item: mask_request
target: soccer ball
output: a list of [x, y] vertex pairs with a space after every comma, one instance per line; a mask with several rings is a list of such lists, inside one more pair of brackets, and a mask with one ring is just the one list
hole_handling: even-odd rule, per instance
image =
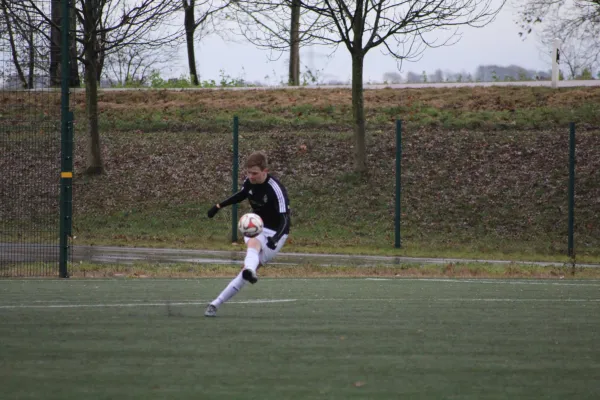
[[238, 226], [239, 231], [245, 236], [250, 237], [254, 237], [258, 235], [262, 232], [263, 228], [263, 223], [262, 219], [259, 215], [252, 213], [245, 214], [239, 219]]

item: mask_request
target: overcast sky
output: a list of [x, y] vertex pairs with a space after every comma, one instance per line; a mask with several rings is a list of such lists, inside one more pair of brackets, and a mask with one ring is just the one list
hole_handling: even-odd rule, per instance
[[[426, 49], [421, 59], [416, 62], [404, 62], [400, 71], [394, 58], [382, 54], [380, 48], [373, 49], [366, 56], [364, 74], [365, 82], [382, 82], [386, 72], [400, 72], [405, 79], [407, 72], [411, 71], [420, 74], [423, 70], [431, 74], [438, 68], [445, 71], [473, 73], [478, 66], [492, 64], [506, 66], [514, 64], [533, 70], [547, 70], [551, 68], [549, 57], [544, 55], [534, 35], [523, 41], [518, 35], [519, 27], [515, 22], [517, 18], [514, 6], [507, 3], [495, 20], [484, 28], [461, 27], [462, 37], [458, 43], [449, 47]], [[197, 65], [201, 80], [214, 79], [218, 81], [222, 70], [227, 75], [233, 78], [241, 78], [249, 82], [260, 82], [268, 84], [278, 84], [283, 81], [287, 81], [287, 55], [283, 55], [278, 61], [269, 61], [269, 51], [258, 49], [251, 44], [226, 42], [217, 36], [211, 36], [203, 39], [196, 49]], [[351, 65], [349, 53], [345, 47], [339, 47], [335, 55], [330, 55], [330, 51], [325, 46], [301, 49], [301, 71], [310, 70], [317, 73], [323, 82], [336, 81], [349, 82], [351, 75]], [[183, 48], [176, 67], [172, 68], [166, 75], [178, 76], [187, 74], [185, 49]], [[548, 55], [552, 49], [547, 49]]]

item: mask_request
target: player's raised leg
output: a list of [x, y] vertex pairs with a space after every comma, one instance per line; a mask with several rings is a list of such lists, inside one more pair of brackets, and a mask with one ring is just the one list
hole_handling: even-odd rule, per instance
[[247, 247], [247, 251], [246, 256], [244, 262], [244, 268], [242, 274], [243, 279], [253, 284], [257, 282], [257, 270], [260, 263], [260, 253], [262, 245], [260, 240], [257, 238], [250, 238], [246, 241]]

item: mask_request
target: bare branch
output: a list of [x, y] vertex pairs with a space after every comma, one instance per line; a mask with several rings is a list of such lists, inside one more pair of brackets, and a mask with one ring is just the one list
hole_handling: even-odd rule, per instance
[[[326, 0], [320, 1], [302, 0], [302, 7], [329, 22], [320, 26], [320, 30], [308, 33], [317, 41], [328, 43], [345, 43], [351, 52], [358, 51], [365, 55], [370, 49], [386, 43], [389, 53], [397, 58], [410, 59], [421, 52], [407, 53], [399, 48], [406, 42], [404, 36], [417, 36], [425, 47], [434, 47], [454, 44], [460, 37], [457, 33], [456, 27], [464, 26], [481, 27], [491, 22], [504, 4], [504, 0], [494, 6], [492, 0], [369, 0], [365, 0], [360, 9], [350, 10], [349, 5], [359, 3], [340, 0]], [[442, 40], [428, 36], [438, 35], [445, 30], [451, 32], [451, 37]], [[359, 32], [363, 37], [363, 41], [360, 49], [354, 49], [355, 37]], [[400, 45], [398, 49], [391, 51], [389, 39], [393, 39]], [[412, 44], [408, 49], [416, 49]]]
[[[231, 3], [231, 14], [227, 17], [236, 22], [240, 31], [234, 32], [243, 37], [251, 43], [260, 48], [270, 49], [281, 52], [290, 48], [290, 11], [293, 0], [285, 1], [267, 1], [236, 0]], [[309, 33], [317, 29], [320, 23], [318, 17], [303, 9], [300, 16], [299, 41], [299, 46], [305, 46], [315, 42], [315, 38]]]
[[519, 10], [519, 23], [521, 30], [518, 34], [525, 39], [534, 30], [543, 31], [545, 23], [554, 24], [563, 36], [571, 37], [583, 34], [588, 39], [592, 40], [600, 37], [600, 0], [526, 0], [514, 3]]

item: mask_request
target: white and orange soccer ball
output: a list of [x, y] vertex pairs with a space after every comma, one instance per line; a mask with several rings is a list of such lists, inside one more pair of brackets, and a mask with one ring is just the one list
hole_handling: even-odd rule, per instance
[[252, 213], [245, 214], [239, 219], [238, 226], [239, 231], [245, 236], [250, 237], [254, 237], [260, 234], [263, 230], [264, 225], [262, 219], [259, 215]]

